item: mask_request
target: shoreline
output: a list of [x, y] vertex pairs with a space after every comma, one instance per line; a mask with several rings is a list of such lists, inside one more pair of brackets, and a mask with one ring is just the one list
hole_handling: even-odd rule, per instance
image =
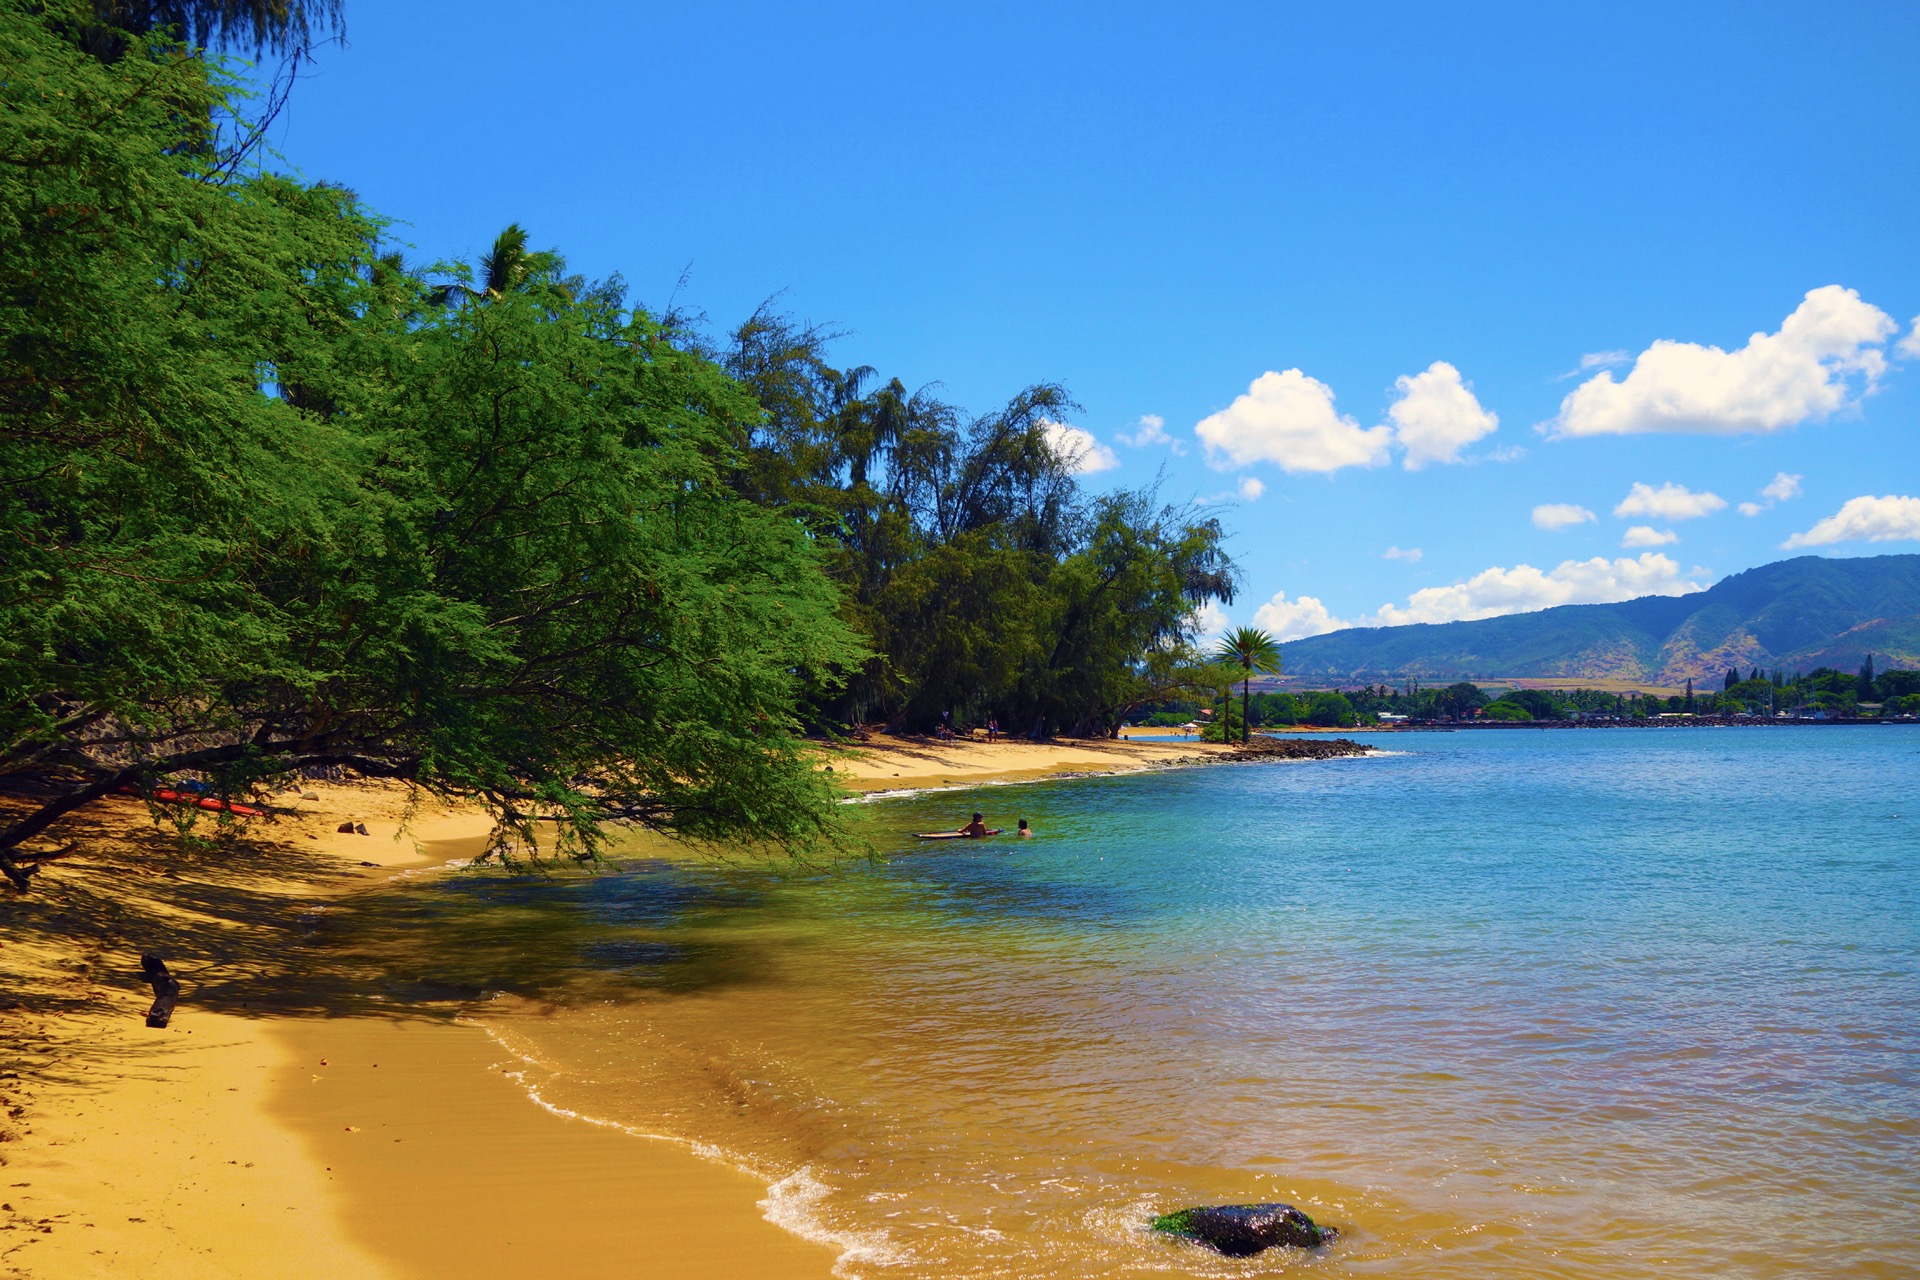
[[[452, 1005], [391, 1006], [302, 946], [317, 916], [395, 879], [456, 866], [486, 849], [491, 824], [480, 810], [412, 796], [397, 783], [305, 783], [273, 820], [253, 819], [236, 844], [186, 850], [132, 798], [112, 798], [73, 816], [58, 835], [77, 849], [44, 862], [31, 894], [12, 897], [0, 974], [0, 1277], [165, 1276], [404, 1278], [613, 1271], [641, 1256], [660, 1278], [742, 1274], [774, 1280], [825, 1280], [843, 1248], [780, 1225], [781, 1197], [760, 1178], [676, 1142], [617, 1129], [545, 1106], [520, 1080], [506, 1048]], [[1112, 740], [986, 743], [882, 738], [822, 758], [860, 799], [943, 786], [1006, 785], [1246, 760], [1236, 745]], [[148, 1029], [138, 956], [161, 953], [186, 988], [169, 1028]], [[1312, 743], [1308, 755], [1364, 754], [1359, 744]], [[475, 1219], [481, 1204], [514, 1206], [500, 1222]]]

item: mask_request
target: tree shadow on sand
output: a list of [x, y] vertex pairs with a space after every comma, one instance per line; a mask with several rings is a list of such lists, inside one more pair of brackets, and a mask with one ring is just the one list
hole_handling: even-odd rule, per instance
[[686, 927], [713, 912], [758, 901], [762, 893], [747, 880], [664, 863], [629, 863], [600, 871], [526, 875], [483, 870], [442, 877], [380, 879], [321, 854], [262, 842], [186, 848], [171, 832], [76, 823], [79, 852], [45, 868], [31, 893], [0, 901], [0, 1012], [31, 1016], [144, 1010], [140, 955], [159, 954], [183, 984], [180, 1010], [321, 1017], [451, 1018], [467, 1003], [500, 992], [554, 1004], [680, 994], [764, 981], [770, 959], [752, 939], [717, 939]]

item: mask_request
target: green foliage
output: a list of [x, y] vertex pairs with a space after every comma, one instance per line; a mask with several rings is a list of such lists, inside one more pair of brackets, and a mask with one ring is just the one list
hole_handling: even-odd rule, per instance
[[[844, 589], [846, 619], [871, 638], [877, 656], [850, 677], [842, 694], [817, 706], [821, 718], [856, 724], [876, 718], [901, 729], [926, 730], [948, 715], [961, 724], [997, 717], [1012, 733], [1112, 733], [1127, 715], [1193, 687], [1193, 611], [1209, 599], [1231, 600], [1236, 580], [1216, 521], [1158, 503], [1150, 490], [1086, 499], [1047, 430], [1072, 407], [1063, 390], [1047, 383], [1029, 387], [996, 412], [973, 419], [924, 390], [910, 395], [898, 380], [875, 386], [871, 368], [837, 369], [825, 357], [831, 335], [762, 309], [735, 330], [718, 358], [758, 402], [759, 412], [732, 419], [738, 458], [728, 482], [755, 501], [794, 513], [826, 544], [828, 569]], [[699, 340], [683, 333], [675, 340], [697, 349]]]
[[1240, 735], [1243, 742], [1250, 740], [1250, 681], [1253, 673], [1277, 674], [1281, 668], [1281, 656], [1277, 642], [1264, 630], [1242, 626], [1228, 633], [1218, 642], [1213, 655], [1215, 661], [1239, 668], [1241, 673], [1242, 697]]
[[1253, 695], [1250, 711], [1251, 721], [1257, 725], [1287, 725], [1303, 723], [1303, 713], [1294, 694], [1283, 692]]
[[1883, 671], [1876, 679], [1876, 693], [1882, 700], [1920, 694], [1920, 670], [1902, 670]]
[[1481, 708], [1480, 713], [1481, 719], [1511, 722], [1526, 722], [1537, 719], [1527, 707], [1503, 699], [1494, 701]]
[[1305, 723], [1321, 727], [1353, 727], [1357, 722], [1357, 715], [1350, 701], [1340, 692], [1325, 691], [1312, 694], [1305, 700], [1302, 718]]
[[0, 142], [0, 310], [9, 339], [0, 358], [0, 770], [56, 781], [60, 797], [0, 833], [0, 868], [26, 882], [5, 851], [111, 788], [192, 770], [229, 793], [294, 768], [338, 764], [488, 801], [511, 828], [556, 818], [560, 846], [586, 857], [609, 819], [637, 819], [695, 839], [748, 839], [802, 850], [841, 840], [839, 806], [802, 752], [800, 711], [867, 660], [805, 524], [739, 494], [732, 426], [758, 408], [715, 364], [676, 347], [653, 318], [621, 309], [617, 288], [565, 278], [557, 256], [521, 254], [482, 291], [433, 291], [377, 252], [379, 225], [344, 193], [263, 174], [237, 177], [204, 141], [204, 121], [233, 95], [198, 57], [137, 36], [111, 64], [87, 57], [55, 27], [10, 4], [0, 37], [7, 72]]

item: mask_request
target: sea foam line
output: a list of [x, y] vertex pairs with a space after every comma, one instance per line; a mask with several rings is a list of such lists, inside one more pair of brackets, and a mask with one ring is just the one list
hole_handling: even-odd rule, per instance
[[832, 1274], [845, 1277], [847, 1264], [861, 1262], [892, 1266], [907, 1260], [882, 1231], [836, 1230], [821, 1221], [817, 1211], [833, 1190], [814, 1175], [810, 1165], [778, 1177], [755, 1160], [716, 1145], [674, 1135], [653, 1132], [629, 1124], [566, 1107], [547, 1098], [529, 1072], [536, 1070], [558, 1076], [559, 1069], [509, 1040], [505, 1034], [487, 1022], [460, 1015], [455, 1021], [478, 1029], [522, 1065], [517, 1069], [501, 1066], [502, 1074], [518, 1083], [533, 1104], [555, 1116], [621, 1132], [632, 1137], [683, 1146], [697, 1156], [731, 1167], [767, 1184], [767, 1196], [756, 1204], [766, 1221], [803, 1239], [839, 1250]]

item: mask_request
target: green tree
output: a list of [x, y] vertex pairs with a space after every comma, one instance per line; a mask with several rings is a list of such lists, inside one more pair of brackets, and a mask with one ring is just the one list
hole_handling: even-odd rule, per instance
[[1230, 631], [1218, 643], [1214, 654], [1216, 661], [1240, 668], [1242, 691], [1242, 742], [1250, 741], [1250, 679], [1254, 673], [1277, 674], [1281, 668], [1281, 655], [1278, 643], [1264, 630], [1243, 626]]
[[22, 889], [31, 871], [12, 852], [75, 809], [115, 790], [196, 774], [227, 795], [304, 767], [340, 765], [487, 802], [511, 833], [554, 819], [560, 848], [590, 857], [607, 821], [638, 820], [695, 839], [751, 839], [800, 850], [841, 841], [842, 816], [800, 743], [801, 709], [866, 660], [807, 528], [734, 492], [731, 424], [758, 406], [712, 362], [676, 348], [649, 315], [624, 310], [613, 287], [574, 288], [555, 257], [485, 305], [443, 306], [378, 252], [378, 223], [343, 192], [262, 174], [241, 177], [198, 144], [198, 121], [232, 99], [212, 68], [180, 47], [129, 35], [133, 55], [105, 64], [88, 57], [54, 24], [11, 5], [0, 31], [6, 133], [0, 136], [0, 223], [12, 229], [0, 258], [0, 616], [0, 778], [34, 781], [35, 807], [0, 831], [0, 868]]
[[1303, 710], [1303, 717], [1306, 723], [1322, 727], [1352, 727], [1357, 721], [1357, 716], [1351, 703], [1346, 696], [1336, 691], [1323, 691], [1314, 693], [1307, 698]]

